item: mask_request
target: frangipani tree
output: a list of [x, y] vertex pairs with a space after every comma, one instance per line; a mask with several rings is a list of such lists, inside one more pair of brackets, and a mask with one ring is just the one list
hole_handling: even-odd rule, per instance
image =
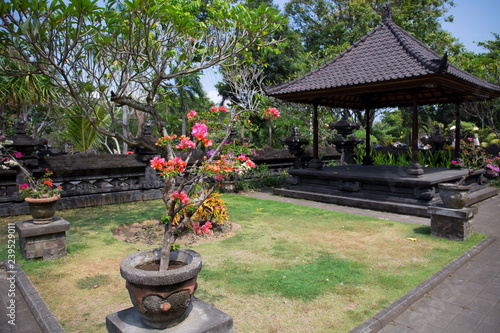
[[[102, 134], [114, 137], [132, 146], [141, 145], [154, 149], [154, 145], [133, 133], [122, 122], [120, 106], [126, 105], [134, 111], [144, 113], [153, 120], [159, 133], [166, 136], [164, 113], [157, 108], [158, 101], [166, 91], [165, 86], [175, 79], [184, 77], [223, 63], [227, 66], [234, 66], [249, 59], [248, 48], [253, 45], [264, 47], [277, 42], [264, 39], [281, 25], [282, 20], [277, 10], [263, 5], [252, 11], [235, 1], [147, 0], [117, 1], [105, 1], [102, 8], [96, 0], [15, 0], [0, 4], [0, 55], [24, 66], [5, 66], [10, 62], [1, 62], [0, 75], [22, 76], [32, 73], [42, 74], [48, 77], [67, 94], [84, 114]], [[108, 112], [113, 127], [99, 127], [95, 120], [96, 104]]]
[[[216, 162], [212, 159], [206, 167], [199, 161], [194, 161], [195, 168], [188, 169], [175, 166], [172, 174], [165, 171], [181, 157], [175, 155], [175, 146], [185, 144], [191, 150], [198, 146], [206, 146], [205, 142], [195, 136], [203, 132], [201, 124], [197, 126], [199, 132], [192, 133], [196, 141], [184, 138], [177, 142], [172, 133], [168, 133], [165, 113], [160, 106], [172, 82], [217, 65], [234, 66], [251, 60], [250, 47], [268, 47], [279, 42], [266, 39], [284, 22], [277, 10], [263, 4], [251, 10], [236, 1], [220, 0], [199, 1], [185, 0], [70, 0], [14, 0], [0, 3], [0, 56], [10, 60], [0, 63], [0, 75], [23, 76], [30, 74], [42, 74], [63, 91], [96, 129], [102, 134], [133, 146], [144, 146], [161, 154], [153, 165], [158, 168], [165, 160], [165, 168], [160, 168], [165, 180], [163, 198], [167, 208], [167, 220], [172, 220], [178, 212], [178, 202], [183, 199], [174, 195], [175, 191], [187, 193], [199, 189], [201, 184], [219, 181], [209, 165]], [[122, 106], [127, 106], [137, 119], [146, 119], [152, 122], [158, 136], [169, 139], [157, 145], [135, 131], [122, 119]], [[235, 113], [218, 121], [224, 121], [227, 136], [239, 115]], [[95, 114], [96, 110], [106, 110], [110, 122], [101, 122], [102, 115]], [[195, 206], [201, 204], [206, 196], [198, 194], [192, 198]], [[232, 158], [230, 170], [238, 172], [243, 169]], [[165, 258], [170, 248], [168, 238], [164, 250]], [[22, 66], [6, 66], [10, 61], [18, 63]], [[191, 163], [189, 155], [182, 162]], [[226, 165], [218, 165], [227, 172]], [[171, 230], [166, 230], [166, 239]], [[162, 268], [168, 265], [167, 259]]]

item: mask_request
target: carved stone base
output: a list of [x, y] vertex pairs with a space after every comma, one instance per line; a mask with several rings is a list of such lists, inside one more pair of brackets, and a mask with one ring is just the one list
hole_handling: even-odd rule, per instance
[[47, 260], [64, 257], [66, 254], [66, 231], [70, 229], [70, 223], [59, 217], [54, 217], [52, 222], [48, 224], [34, 224], [33, 220], [19, 221], [15, 223], [17, 232], [19, 236], [19, 241], [22, 255], [26, 259], [43, 258], [43, 260]]
[[106, 317], [106, 327], [109, 333], [190, 333], [233, 333], [233, 318], [214, 307], [194, 297], [193, 296], [192, 309], [186, 319], [176, 326], [160, 330], [148, 327], [144, 324], [138, 311], [133, 307], [111, 314]]
[[431, 234], [432, 236], [461, 241], [466, 240], [472, 233], [472, 225], [474, 216], [478, 211], [478, 207], [467, 207], [460, 209], [447, 208], [440, 205], [428, 207], [428, 211], [431, 216]]
[[416, 177], [420, 177], [424, 174], [424, 170], [422, 166], [418, 163], [413, 163], [411, 164], [410, 164], [406, 171], [406, 173], [410, 176]]

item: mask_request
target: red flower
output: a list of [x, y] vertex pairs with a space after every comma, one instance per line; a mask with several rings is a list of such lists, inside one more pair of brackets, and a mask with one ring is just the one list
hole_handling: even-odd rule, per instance
[[188, 195], [184, 192], [183, 191], [179, 193], [178, 191], [174, 191], [172, 194], [171, 198], [174, 199], [179, 199], [183, 204], [187, 204], [189, 203], [189, 199]]
[[166, 164], [166, 162], [164, 158], [161, 158], [157, 156], [156, 156], [149, 162], [151, 163], [151, 167], [157, 170], [161, 171]]
[[187, 119], [191, 119], [197, 116], [199, 114], [196, 111], [192, 110], [187, 114]]

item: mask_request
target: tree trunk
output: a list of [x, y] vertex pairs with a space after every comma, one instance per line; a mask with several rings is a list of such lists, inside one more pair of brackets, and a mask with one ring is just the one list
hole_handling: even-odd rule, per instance
[[169, 258], [171, 249], [171, 245], [173, 241], [173, 234], [171, 231], [171, 227], [172, 221], [170, 221], [166, 224], [165, 225], [164, 234], [161, 252], [160, 267], [160, 271], [163, 270], [168, 270], [169, 266]]

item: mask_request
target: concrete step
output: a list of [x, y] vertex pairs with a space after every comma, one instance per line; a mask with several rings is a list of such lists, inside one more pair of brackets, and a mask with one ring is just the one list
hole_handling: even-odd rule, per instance
[[361, 208], [394, 213], [407, 215], [411, 215], [425, 217], [431, 217], [427, 212], [427, 205], [410, 204], [403, 202], [388, 201], [387, 198], [372, 199], [351, 197], [353, 196], [331, 194], [319, 193], [308, 191], [304, 191], [296, 189], [277, 188], [273, 189], [273, 194], [278, 195], [315, 201], [330, 203], [334, 204]]

